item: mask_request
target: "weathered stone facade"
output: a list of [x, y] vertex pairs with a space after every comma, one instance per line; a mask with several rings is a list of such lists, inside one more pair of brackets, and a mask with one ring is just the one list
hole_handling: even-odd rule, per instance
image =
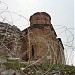
[[[42, 12], [38, 12], [34, 14], [30, 17], [30, 27], [29, 27], [21, 32], [24, 34], [26, 41], [25, 43], [24, 41], [23, 48], [24, 48], [25, 46], [25, 49], [23, 49], [23, 51], [26, 50], [29, 52], [27, 52], [27, 57], [28, 55], [27, 59], [34, 60], [38, 60], [40, 59], [41, 61], [45, 60], [50, 63], [60, 63], [65, 64], [64, 49], [62, 42], [60, 38], [57, 38], [57, 35], [51, 23], [51, 19], [50, 15], [46, 14], [48, 13]], [[28, 48], [26, 49], [26, 48], [26, 46]]]
[[44, 12], [38, 12], [34, 14], [30, 17], [30, 27], [27, 28], [22, 31], [19, 30], [16, 26], [12, 26], [6, 23], [0, 23], [0, 51], [1, 55], [2, 53], [8, 57], [19, 57], [23, 60], [26, 61], [30, 60], [33, 61], [40, 60], [40, 62], [45, 61], [48, 63], [58, 63], [65, 64], [64, 49], [62, 42], [60, 38], [57, 38], [57, 35], [51, 23], [51, 19], [50, 15]]

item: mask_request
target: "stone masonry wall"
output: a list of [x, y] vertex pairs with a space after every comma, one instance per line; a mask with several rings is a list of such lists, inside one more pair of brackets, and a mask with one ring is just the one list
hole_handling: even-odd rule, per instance
[[51, 19], [50, 15], [46, 14], [48, 13], [42, 12], [38, 12], [34, 14], [30, 17], [30, 27], [27, 27], [29, 28], [22, 30], [24, 31], [20, 31], [17, 27], [13, 25], [14, 26], [8, 25], [10, 24], [0, 22], [0, 56], [3, 57], [1, 56], [6, 57], [19, 57], [23, 60], [25, 61], [32, 60], [30, 61], [35, 61], [40, 59], [40, 62], [45, 61], [48, 63], [56, 63], [65, 64], [64, 49], [62, 42], [60, 38], [57, 38], [57, 35], [54, 29], [52, 24], [51, 23]]
[[[21, 54], [18, 52], [20, 52], [21, 44], [20, 40], [21, 32], [16, 26], [12, 26], [6, 23], [4, 23], [0, 22], [0, 55], [6, 55], [4, 56], [7, 57], [17, 57]], [[5, 54], [3, 54], [3, 53], [4, 53]]]

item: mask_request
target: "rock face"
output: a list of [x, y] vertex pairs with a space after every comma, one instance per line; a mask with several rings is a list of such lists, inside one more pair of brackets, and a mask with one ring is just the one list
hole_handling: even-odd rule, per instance
[[21, 31], [15, 26], [12, 26], [6, 23], [0, 23], [0, 55], [2, 55], [2, 54], [7, 57], [20, 57], [21, 59], [26, 61], [31, 60], [33, 61], [38, 60], [40, 59], [40, 63], [42, 61], [46, 61], [48, 63], [58, 63], [65, 64], [64, 49], [62, 42], [60, 38], [57, 38], [57, 35], [51, 23], [51, 19], [50, 15], [44, 12], [38, 12], [34, 14], [30, 17], [30, 27], [26, 28], [25, 30]]
[[4, 23], [0, 22], [0, 56], [7, 57], [18, 57], [19, 55], [20, 50], [21, 46], [20, 38], [21, 34], [21, 32], [16, 26], [12, 26], [6, 23]]

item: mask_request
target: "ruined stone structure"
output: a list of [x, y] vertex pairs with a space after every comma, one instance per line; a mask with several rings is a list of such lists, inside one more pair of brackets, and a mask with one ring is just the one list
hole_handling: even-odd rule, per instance
[[19, 55], [21, 59], [25, 61], [34, 61], [39, 60], [41, 62], [46, 61], [48, 63], [58, 63], [65, 64], [64, 49], [62, 42], [60, 38], [57, 38], [57, 35], [54, 29], [52, 24], [51, 23], [51, 16], [45, 12], [36, 12], [38, 13], [34, 13], [30, 18], [30, 27], [27, 28], [22, 31], [20, 31], [17, 27], [9, 25], [9, 24], [4, 23], [0, 23], [0, 54], [2, 50], [2, 53], [6, 53], [8, 56], [8, 57], [12, 56], [10, 57], [19, 57]]
[[8, 57], [18, 57], [20, 55], [21, 45], [20, 39], [21, 35], [21, 32], [16, 26], [12, 26], [6, 23], [4, 23], [0, 22], [0, 56], [2, 57], [3, 56], [7, 58]]
[[23, 46], [22, 44], [23, 48], [22, 46], [23, 53], [26, 49], [28, 52], [27, 51], [25, 58], [27, 55], [27, 59], [25, 60], [36, 60], [40, 59], [41, 61], [45, 61], [44, 60], [50, 63], [60, 63], [65, 64], [64, 52], [64, 48], [62, 42], [60, 38], [57, 38], [57, 35], [51, 23], [51, 19], [50, 15], [44, 12], [38, 12], [34, 14], [30, 17], [30, 27], [29, 27], [26, 29], [22, 31], [23, 35], [27, 37], [23, 38], [25, 39], [25, 43], [23, 40]]

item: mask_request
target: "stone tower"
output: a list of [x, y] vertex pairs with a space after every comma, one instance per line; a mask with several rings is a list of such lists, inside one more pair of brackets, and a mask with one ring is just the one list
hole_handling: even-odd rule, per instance
[[25, 57], [23, 57], [23, 59], [28, 60], [35, 60], [33, 61], [38, 60], [42, 61], [40, 62], [45, 61], [51, 63], [58, 63], [65, 64], [64, 49], [62, 42], [60, 38], [57, 38], [57, 35], [54, 29], [52, 24], [51, 23], [51, 16], [45, 12], [36, 12], [38, 13], [34, 13], [30, 18], [30, 27], [29, 27], [26, 29], [22, 31], [22, 32], [25, 37], [24, 39], [23, 37], [23, 42], [22, 49], [23, 53], [25, 51], [27, 51]]
[[30, 15], [30, 27], [27, 28], [22, 31], [15, 26], [14, 25], [12, 26], [9, 24], [0, 22], [0, 57], [7, 57], [5, 58], [9, 57], [7, 58], [11, 57], [20, 58], [25, 61], [37, 61], [43, 63], [43, 62], [52, 63], [52, 64], [55, 63], [65, 64], [64, 48], [62, 42], [60, 38], [57, 38], [57, 35], [54, 29], [52, 24], [51, 23], [51, 16], [45, 12], [36, 12], [38, 13], [34, 13], [31, 17]]
[[34, 14], [30, 17], [30, 26], [31, 26], [35, 24], [44, 24], [42, 25], [46, 24], [50, 25], [51, 23], [51, 18], [49, 14], [48, 16], [48, 14], [44, 12], [40, 13], [42, 12], [38, 12]]

